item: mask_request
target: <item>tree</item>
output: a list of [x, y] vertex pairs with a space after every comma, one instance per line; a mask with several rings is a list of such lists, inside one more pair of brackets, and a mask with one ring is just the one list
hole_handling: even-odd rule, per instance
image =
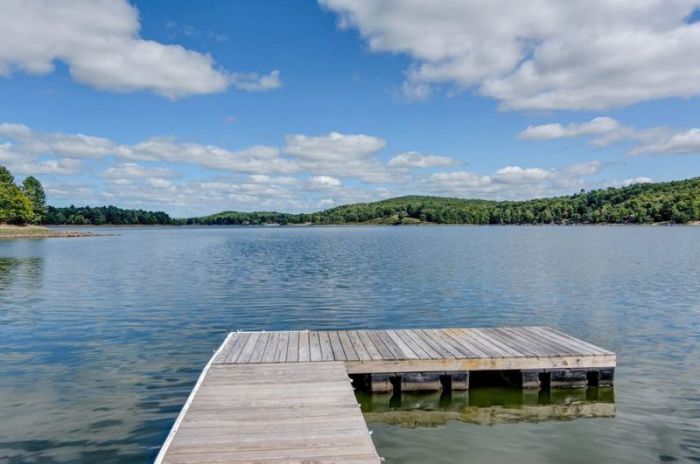
[[0, 184], [14, 184], [14, 177], [8, 169], [4, 166], [0, 165]]
[[25, 224], [32, 221], [33, 217], [33, 209], [30, 201], [17, 186], [11, 183], [0, 182], [0, 223], [7, 223], [19, 225]]
[[39, 180], [32, 176], [29, 176], [24, 179], [22, 186], [22, 190], [23, 192], [31, 202], [34, 214], [33, 222], [41, 222], [47, 211], [46, 200], [46, 196], [42, 185]]

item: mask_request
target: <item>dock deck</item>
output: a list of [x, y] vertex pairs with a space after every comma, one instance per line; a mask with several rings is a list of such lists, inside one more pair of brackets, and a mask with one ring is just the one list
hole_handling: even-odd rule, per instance
[[470, 373], [496, 371], [528, 388], [538, 388], [544, 384], [553, 387], [585, 387], [589, 385], [611, 385], [616, 361], [614, 353], [547, 327], [513, 327], [509, 328], [247, 332], [232, 332], [206, 366], [156, 459], [156, 463], [322, 462], [369, 463], [380, 462], [353, 391], [352, 377], [356, 387], [377, 391], [405, 390], [468, 389]]

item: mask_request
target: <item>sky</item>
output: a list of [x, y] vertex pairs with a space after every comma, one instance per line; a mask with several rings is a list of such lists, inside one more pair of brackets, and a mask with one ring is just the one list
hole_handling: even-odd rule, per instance
[[104, 205], [165, 211], [178, 218], [227, 210], [309, 212], [351, 202], [363, 202], [410, 194], [513, 200], [567, 194], [593, 189], [700, 176], [700, 1], [672, 0], [530, 0], [330, 0], [140, 1], [114, 0], [0, 0], [0, 161], [20, 179], [31, 174], [43, 181], [50, 205]]

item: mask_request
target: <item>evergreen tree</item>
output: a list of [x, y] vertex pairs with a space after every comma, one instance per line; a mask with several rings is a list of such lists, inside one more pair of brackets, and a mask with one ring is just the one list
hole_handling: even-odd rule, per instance
[[22, 183], [22, 191], [29, 199], [32, 205], [34, 216], [34, 222], [41, 222], [47, 211], [46, 202], [46, 196], [42, 185], [39, 180], [32, 176], [27, 176]]
[[0, 165], [0, 184], [14, 184], [14, 177], [8, 169], [4, 166]]

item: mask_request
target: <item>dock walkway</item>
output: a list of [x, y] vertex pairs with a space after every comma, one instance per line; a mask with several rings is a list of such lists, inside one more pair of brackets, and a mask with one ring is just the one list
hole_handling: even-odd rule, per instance
[[614, 353], [547, 327], [513, 327], [509, 328], [247, 332], [232, 332], [206, 366], [156, 459], [156, 464], [268, 462], [363, 463], [380, 462], [353, 391], [352, 377], [356, 388], [366, 388], [372, 391], [450, 389], [469, 389], [470, 373], [495, 371], [527, 388], [552, 387], [581, 387], [612, 384], [616, 358]]

